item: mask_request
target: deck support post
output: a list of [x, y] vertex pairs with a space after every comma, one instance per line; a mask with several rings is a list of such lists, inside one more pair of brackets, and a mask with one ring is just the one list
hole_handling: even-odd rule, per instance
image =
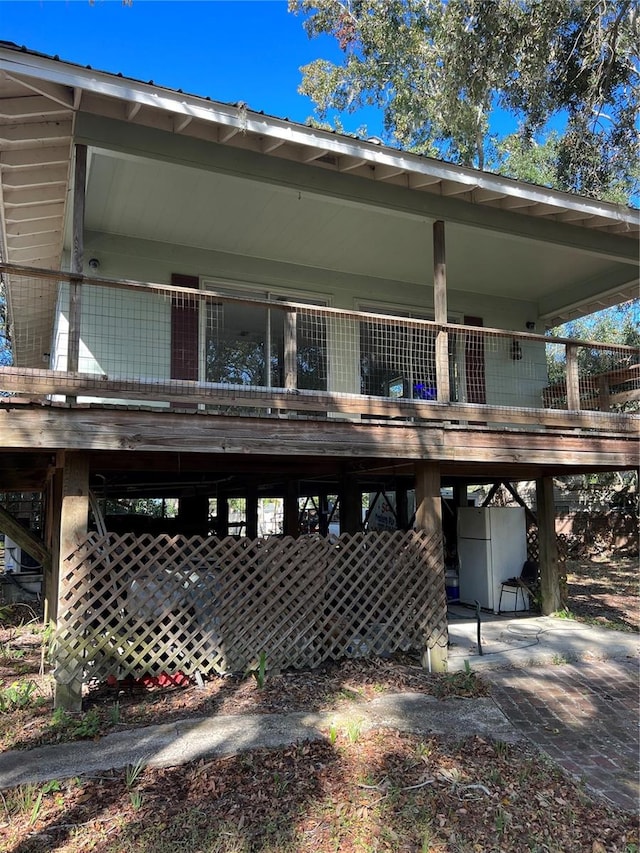
[[[87, 534], [89, 502], [89, 458], [86, 452], [64, 452], [59, 455], [57, 464], [62, 466], [62, 474], [60, 516], [57, 605], [57, 618], [64, 614], [64, 604], [66, 560], [74, 551]], [[56, 682], [54, 702], [54, 707], [72, 711], [80, 711], [82, 703], [82, 673], [78, 672], [76, 676], [66, 683]]]
[[299, 537], [300, 531], [299, 504], [299, 486], [298, 481], [289, 479], [286, 484], [286, 488], [284, 500], [284, 508], [283, 531], [285, 535], [295, 538]]
[[51, 562], [49, 570], [43, 573], [44, 617], [45, 626], [51, 624], [54, 628], [57, 618], [59, 582], [61, 518], [63, 486], [63, 472], [57, 463], [49, 472], [45, 495], [45, 540], [51, 555]]
[[297, 387], [297, 313], [293, 310], [287, 310], [284, 316], [284, 387], [288, 390], [295, 390]]
[[246, 497], [246, 534], [247, 538], [252, 540], [258, 538], [258, 491], [256, 482], [251, 482], [247, 484]]
[[[443, 220], [438, 220], [433, 223], [433, 262], [434, 304], [435, 322], [439, 324], [447, 324], [448, 319], [446, 271], [445, 234], [445, 224]], [[437, 398], [438, 402], [450, 402], [449, 360], [448, 351], [449, 336], [446, 329], [440, 329], [437, 333], [435, 344]]]
[[[84, 231], [87, 157], [87, 146], [82, 144], [75, 144], [75, 156], [72, 237], [73, 241], [71, 261], [71, 272], [79, 275], [83, 275], [84, 259]], [[67, 372], [72, 373], [77, 373], [79, 366], [79, 354], [81, 323], [81, 294], [82, 284], [81, 279], [71, 279], [69, 290], [69, 317], [67, 351]], [[76, 400], [72, 397], [67, 399]]]
[[319, 512], [318, 531], [321, 537], [327, 537], [329, 530], [329, 508], [328, 495], [326, 491], [321, 491], [319, 495]]
[[395, 484], [396, 508], [396, 522], [398, 530], [409, 530], [408, 504], [408, 496], [407, 489], [403, 481], [398, 479]]
[[359, 533], [362, 529], [362, 492], [356, 478], [352, 476], [346, 475], [342, 478], [340, 494], [340, 532], [352, 535]]
[[580, 397], [579, 376], [579, 367], [577, 359], [578, 347], [574, 344], [568, 344], [566, 347], [566, 379], [567, 401], [567, 409], [570, 411], [579, 411], [581, 407]]
[[229, 501], [227, 493], [220, 488], [217, 494], [216, 507], [217, 505], [216, 520], [216, 534], [219, 539], [226, 538], [229, 534]]
[[[416, 501], [416, 529], [436, 533], [440, 538], [439, 560], [442, 577], [442, 587], [444, 592], [444, 554], [442, 546], [442, 504], [440, 488], [440, 464], [435, 461], [416, 462], [415, 471]], [[435, 672], [444, 672], [447, 668], [447, 643], [442, 644], [440, 638], [433, 636], [426, 636], [426, 647], [422, 662], [424, 667]]]
[[549, 615], [561, 609], [562, 605], [559, 576], [559, 565], [557, 541], [555, 526], [555, 514], [552, 477], [544, 477], [536, 481], [537, 514], [541, 594], [541, 606], [543, 615]]
[[207, 537], [209, 532], [209, 500], [207, 495], [193, 495], [191, 496], [182, 496], [179, 500], [178, 516], [180, 527], [180, 532], [187, 537], [196, 536]]

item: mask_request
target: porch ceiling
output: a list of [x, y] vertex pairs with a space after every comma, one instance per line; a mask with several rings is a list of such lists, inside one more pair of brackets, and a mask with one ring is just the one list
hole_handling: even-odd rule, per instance
[[[91, 153], [85, 226], [92, 231], [218, 251], [389, 280], [432, 286], [433, 275], [431, 219], [423, 216], [404, 214], [379, 207], [350, 204], [324, 196], [213, 172], [97, 150]], [[540, 242], [454, 223], [447, 223], [447, 273], [449, 289], [541, 303], [546, 297], [599, 276], [607, 276], [613, 262], [573, 248], [545, 244], [542, 252]]]

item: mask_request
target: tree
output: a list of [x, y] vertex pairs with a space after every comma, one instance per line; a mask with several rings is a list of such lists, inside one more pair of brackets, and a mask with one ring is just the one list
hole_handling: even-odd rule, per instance
[[[578, 368], [581, 376], [593, 376], [637, 363], [640, 349], [640, 300], [635, 299], [550, 329], [548, 333], [552, 337], [568, 338], [585, 341], [594, 341], [636, 348], [636, 353], [629, 353], [621, 357], [619, 352], [580, 346], [577, 353]], [[566, 354], [565, 347], [561, 345], [548, 345], [547, 350], [547, 361], [549, 383], [561, 381], [565, 375], [566, 365]], [[624, 404], [624, 411], [637, 411], [639, 407], [637, 402]]]
[[[608, 506], [623, 518], [633, 519], [636, 525], [640, 515], [640, 505], [638, 501], [638, 470], [579, 475], [557, 478], [564, 488], [579, 493], [586, 511], [591, 512], [596, 507]], [[633, 300], [550, 329], [549, 334], [553, 336], [583, 340], [593, 340], [640, 348], [640, 300]], [[580, 346], [578, 350], [579, 371], [582, 376], [593, 375], [622, 366], [618, 355]], [[548, 347], [548, 369], [550, 382], [559, 381], [565, 374], [564, 348]], [[637, 412], [640, 408], [637, 400], [621, 404], [621, 410], [627, 412]], [[629, 356], [628, 364], [637, 363], [637, 353]]]
[[[348, 113], [369, 105], [382, 108], [387, 141], [415, 151], [481, 169], [486, 167], [594, 197], [627, 198], [637, 190], [638, 143], [635, 125], [638, 114], [638, 0], [289, 0], [290, 11], [305, 15], [304, 25], [309, 36], [333, 35], [345, 57], [340, 66], [321, 58], [305, 66], [300, 91], [313, 99], [319, 119], [326, 120], [331, 110]], [[496, 106], [508, 112], [520, 124], [517, 133], [492, 141], [489, 135], [489, 118]], [[549, 131], [562, 124], [562, 129], [552, 138]]]

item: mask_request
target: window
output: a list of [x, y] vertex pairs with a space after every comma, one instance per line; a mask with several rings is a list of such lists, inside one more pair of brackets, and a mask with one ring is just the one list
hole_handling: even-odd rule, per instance
[[[295, 339], [296, 387], [302, 389], [327, 390], [327, 334], [325, 318], [313, 310], [313, 306], [325, 304], [320, 301], [261, 290], [231, 288], [213, 283], [205, 283], [205, 287], [220, 294], [246, 300], [241, 302], [207, 302], [207, 307], [202, 338], [204, 342], [201, 371], [204, 381], [266, 387], [285, 387], [285, 347], [288, 326], [285, 307], [278, 307], [278, 303], [290, 301], [311, 306], [296, 310]], [[274, 305], [252, 304], [252, 301], [270, 302]]]
[[359, 305], [360, 310], [370, 313], [380, 313], [404, 318], [405, 322], [396, 323], [381, 317], [380, 321], [370, 319], [360, 323], [361, 383], [362, 394], [378, 396], [431, 400], [436, 399], [435, 336], [433, 327], [410, 323], [411, 319], [433, 319], [427, 315], [409, 311], [399, 312], [391, 306], [384, 308], [378, 305]]

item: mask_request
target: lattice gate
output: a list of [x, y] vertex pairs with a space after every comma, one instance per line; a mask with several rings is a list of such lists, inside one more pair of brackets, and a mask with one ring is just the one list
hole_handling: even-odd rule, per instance
[[331, 540], [315, 536], [254, 539], [119, 535], [90, 533], [74, 553], [67, 558], [61, 587], [55, 643], [56, 679], [61, 685], [70, 681], [181, 672], [187, 675], [243, 671], [264, 650], [270, 667], [314, 668], [326, 660], [424, 648], [426, 642], [447, 646], [446, 599], [440, 535], [411, 531], [347, 535]]

